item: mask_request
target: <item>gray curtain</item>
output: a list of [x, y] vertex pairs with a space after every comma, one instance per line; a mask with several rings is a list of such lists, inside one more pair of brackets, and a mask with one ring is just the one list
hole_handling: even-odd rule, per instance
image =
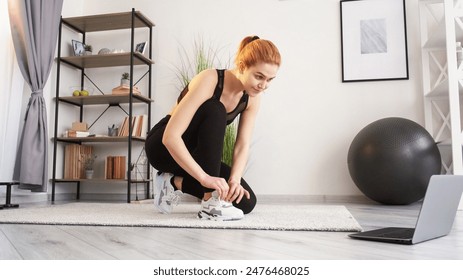
[[[43, 90], [50, 73], [54, 59], [63, 0], [8, 0], [8, 7], [13, 41], [18, 63], [25, 80], [29, 85], [32, 91], [26, 111], [24, 125], [17, 154], [13, 179], [20, 182], [20, 188], [30, 190], [34, 192], [46, 192], [48, 177], [48, 140], [46, 106], [43, 96]], [[22, 94], [21, 91], [15, 94]]]

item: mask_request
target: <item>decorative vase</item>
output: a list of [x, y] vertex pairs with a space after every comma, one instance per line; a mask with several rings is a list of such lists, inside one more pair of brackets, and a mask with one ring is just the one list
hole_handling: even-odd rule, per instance
[[128, 79], [121, 79], [121, 86], [127, 86], [128, 87], [130, 83], [130, 80]]
[[93, 177], [94, 170], [85, 170], [85, 175], [86, 179], [92, 179]]

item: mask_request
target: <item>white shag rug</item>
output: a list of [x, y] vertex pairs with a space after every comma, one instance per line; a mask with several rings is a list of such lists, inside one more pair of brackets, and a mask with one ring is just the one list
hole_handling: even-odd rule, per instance
[[19, 224], [79, 225], [106, 226], [157, 227], [196, 228], [203, 228], [273, 230], [327, 231], [362, 231], [361, 227], [348, 210], [343, 206], [321, 205], [257, 205], [255, 209], [241, 220], [237, 221], [208, 221], [197, 219], [196, 215], [199, 210], [199, 204], [181, 204], [174, 208], [174, 213], [167, 215], [158, 213], [153, 204], [141, 203], [107, 203], [73, 202], [67, 204], [0, 210], [0, 223]]

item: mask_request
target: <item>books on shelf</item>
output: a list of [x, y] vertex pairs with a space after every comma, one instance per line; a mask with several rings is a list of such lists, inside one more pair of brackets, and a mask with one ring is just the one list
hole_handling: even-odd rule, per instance
[[[131, 121], [132, 129], [132, 136], [135, 137], [145, 137], [148, 131], [148, 115], [144, 114], [142, 115], [133, 116]], [[119, 133], [118, 136], [128, 136], [129, 134], [129, 116], [125, 117], [119, 129]]]
[[90, 134], [89, 130], [88, 132], [88, 127], [87, 123], [83, 122], [73, 122], [72, 124], [72, 128], [66, 131], [65, 130], [64, 137], [88, 137]]
[[71, 130], [67, 130], [65, 134], [65, 137], [72, 137], [70, 138], [77, 137], [87, 137], [91, 134], [90, 133], [89, 131], [79, 131]]
[[124, 156], [109, 156], [106, 158], [105, 169], [105, 178], [108, 179], [125, 179], [126, 175], [126, 157]]
[[[123, 85], [116, 87], [112, 89], [112, 95], [126, 95], [130, 93], [130, 87], [127, 85]], [[139, 95], [142, 93], [138, 90], [140, 89], [136, 86], [133, 86], [133, 94], [137, 94]]]
[[84, 161], [81, 159], [90, 157], [93, 153], [93, 146], [87, 145], [69, 144], [65, 146], [64, 157], [65, 157], [64, 164], [64, 179], [81, 179], [85, 178]]

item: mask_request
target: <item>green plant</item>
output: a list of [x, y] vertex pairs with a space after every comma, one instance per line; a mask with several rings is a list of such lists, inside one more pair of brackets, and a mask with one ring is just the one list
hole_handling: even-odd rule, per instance
[[178, 52], [179, 52], [180, 66], [175, 68], [175, 72], [181, 88], [179, 89], [181, 90], [186, 87], [193, 77], [202, 71], [211, 68], [226, 68], [228, 64], [223, 65], [219, 58], [219, 53], [220, 49], [213, 46], [206, 46], [203, 37], [199, 36], [194, 39], [193, 46], [192, 50], [182, 46], [181, 47]]
[[84, 45], [85, 52], [86, 51], [92, 52], [93, 50], [93, 49], [92, 45]]
[[124, 79], [128, 80], [130, 77], [129, 73], [125, 72], [122, 74], [122, 79]]
[[[203, 37], [198, 36], [194, 41], [192, 52], [183, 46], [179, 49], [180, 67], [175, 67], [175, 72], [180, 86], [179, 90], [183, 90], [189, 83], [194, 76], [204, 70], [212, 68], [227, 68], [228, 64], [223, 65], [219, 59], [219, 49], [213, 46], [206, 46]], [[222, 155], [222, 161], [231, 166], [232, 163], [234, 146], [236, 138], [236, 125], [233, 123], [227, 126], [224, 138], [224, 145]], [[230, 57], [228, 61], [230, 61]]]
[[226, 127], [226, 130], [224, 138], [224, 144], [222, 154], [222, 162], [226, 163], [227, 165], [231, 166], [233, 161], [233, 153], [236, 140], [236, 125], [234, 121], [233, 123], [232, 123]]
[[87, 170], [93, 170], [93, 166], [96, 158], [97, 158], [97, 156], [92, 154], [81, 154], [81, 160], [80, 160], [83, 164], [84, 169]]

